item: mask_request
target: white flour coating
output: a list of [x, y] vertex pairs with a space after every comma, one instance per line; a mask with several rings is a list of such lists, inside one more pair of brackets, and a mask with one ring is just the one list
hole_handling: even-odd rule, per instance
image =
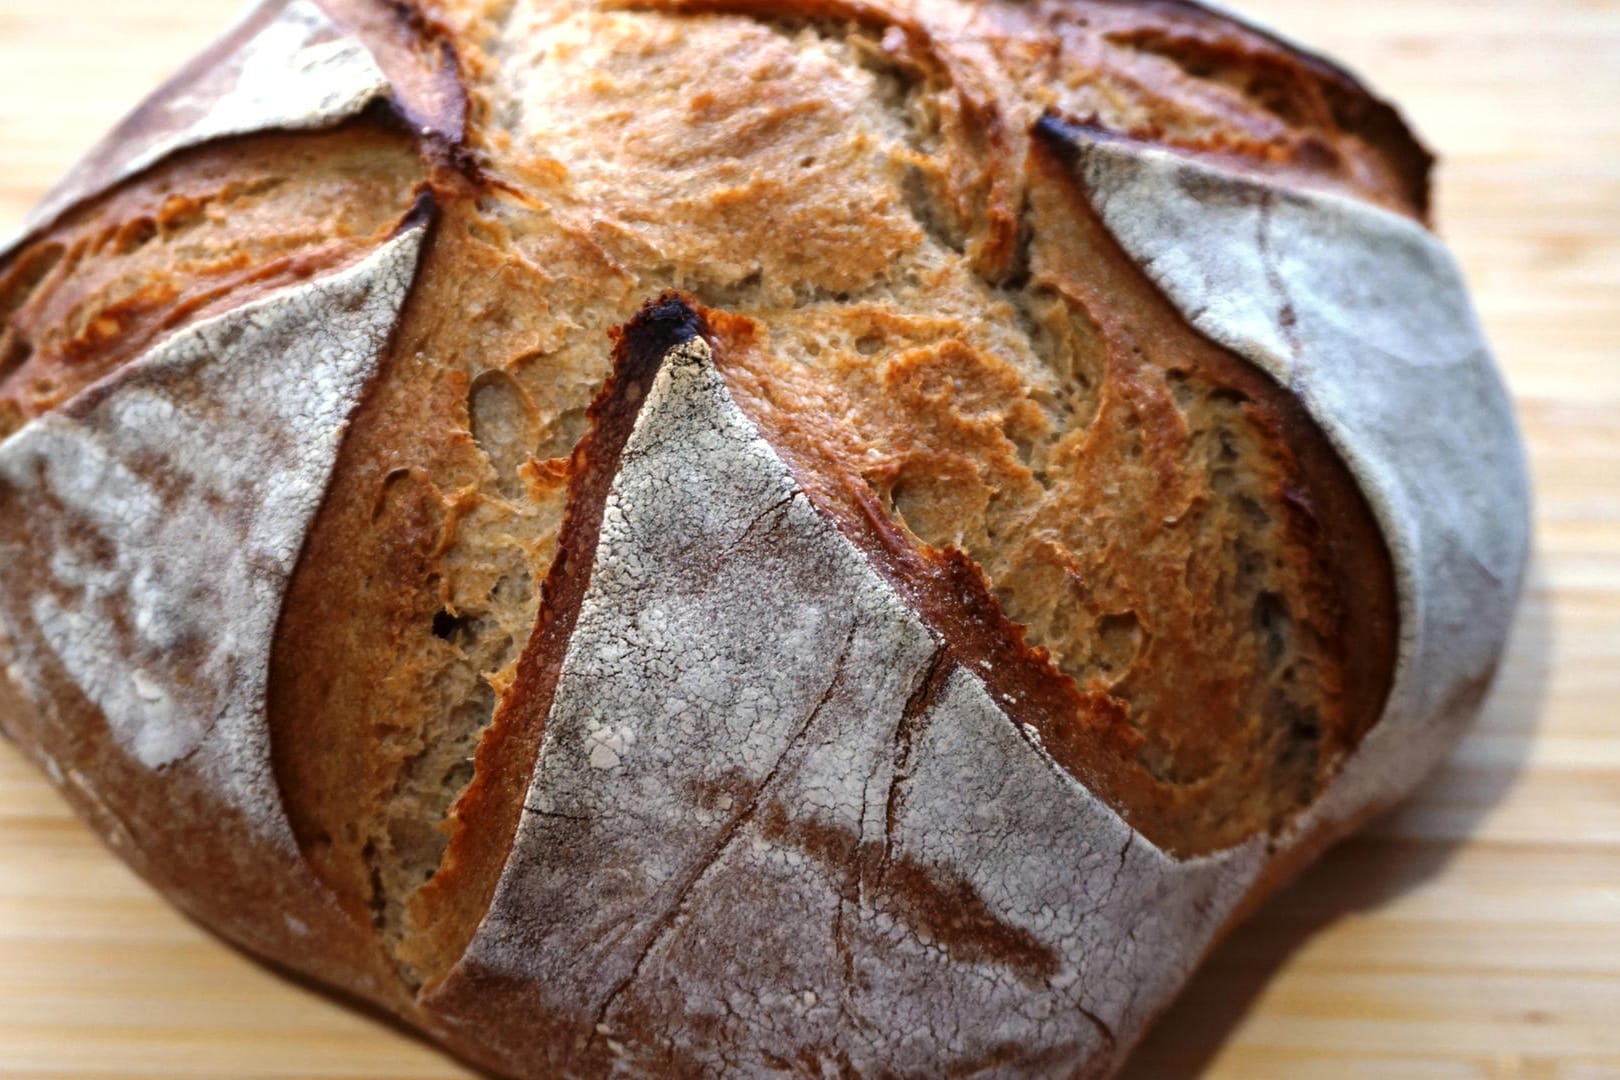
[[[274, 295], [187, 328], [0, 444], [0, 631], [16, 681], [43, 716], [52, 717], [61, 697], [47, 689], [52, 679], [65, 677], [102, 713], [117, 744], [155, 771], [186, 759], [220, 797], [258, 823], [276, 841], [291, 844], [271, 770], [265, 712], [271, 643], [291, 573], [329, 480], [347, 420], [378, 363], [414, 275], [424, 229], [418, 225], [346, 271]], [[43, 565], [44, 573], [26, 581], [7, 580], [7, 568]]]
[[1430, 233], [1409, 219], [1342, 196], [1280, 189], [1168, 153], [1117, 140], [1090, 140], [1077, 132], [1085, 181], [1104, 223], [1197, 330], [1256, 364], [1298, 395], [1355, 475], [1389, 543], [1396, 571], [1402, 630], [1397, 679], [1383, 717], [1328, 794], [1318, 801], [1300, 827], [1345, 817], [1371, 801], [1408, 792], [1449, 750], [1474, 713], [1503, 646], [1520, 586], [1529, 544], [1528, 479], [1510, 402], [1485, 342], [1454, 259]]
[[[190, 67], [149, 97], [136, 112], [86, 156], [30, 213], [17, 236], [0, 247], [1, 259], [23, 238], [45, 226], [80, 202], [134, 176], [177, 151], [225, 137], [272, 130], [304, 130], [329, 127], [355, 115], [372, 102], [389, 96], [390, 84], [367, 49], [356, 38], [344, 34], [312, 0], [270, 0], [251, 11], [234, 36], [244, 36], [234, 51], [199, 69]], [[256, 33], [245, 35], [251, 24], [272, 12], [276, 14]]]
[[750, 1076], [773, 1070], [770, 1053], [804, 1046], [820, 1071], [845, 1062], [863, 1074], [932, 1074], [947, 1062], [996, 1061], [999, 1075], [1046, 1075], [1113, 1052], [1174, 989], [1260, 865], [1259, 844], [1217, 859], [1178, 863], [1156, 850], [1058, 767], [998, 709], [977, 677], [951, 666], [931, 631], [795, 486], [785, 466], [732, 401], [700, 340], [672, 352], [643, 406], [608, 499], [590, 583], [569, 648], [516, 841], [493, 903], [460, 968], [517, 981], [522, 1007], [565, 1015], [640, 1072], [654, 1072], [665, 1048], [713, 1075]]

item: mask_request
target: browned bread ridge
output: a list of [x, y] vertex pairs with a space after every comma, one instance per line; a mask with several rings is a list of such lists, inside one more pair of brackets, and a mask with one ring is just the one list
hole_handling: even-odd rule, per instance
[[[1353, 823], [1346, 815], [1302, 826], [1384, 712], [1397, 673], [1402, 601], [1382, 510], [1305, 393], [1205, 329], [1115, 232], [1087, 180], [1086, 146], [1106, 143], [1204, 168], [1210, 206], [1278, 197], [1375, 208], [1392, 229], [1426, 221], [1430, 157], [1390, 108], [1338, 68], [1225, 15], [1172, 0], [889, 4], [851, 0], [649, 0], [634, 2], [275, 0], [176, 83], [183, 89], [288, 25], [346, 61], [331, 76], [353, 99], [326, 123], [275, 121], [198, 137], [125, 177], [104, 148], [87, 180], [0, 261], [0, 449], [54, 415], [94, 430], [147, 353], [262, 303], [411, 260], [373, 364], [329, 431], [331, 462], [273, 599], [261, 704], [269, 798], [289, 840], [259, 849], [250, 813], [199, 848], [238, 865], [231, 884], [210, 884], [202, 855], [183, 865], [159, 833], [146, 761], [109, 735], [108, 707], [29, 652], [23, 571], [53, 577], [34, 523], [0, 537], [15, 560], [10, 623], [0, 621], [0, 718], [104, 828], [132, 836], [137, 867], [238, 942], [393, 1009], [498, 1072], [527, 1075], [778, 1070], [876, 1074], [885, 1043], [774, 1046], [757, 1024], [654, 1017], [639, 958], [600, 1004], [528, 1004], [538, 985], [478, 965], [510, 910], [542, 749], [603, 546], [627, 446], [643, 437], [642, 402], [703, 371], [784, 467], [804, 505], [845, 539], [936, 642], [899, 718], [887, 814], [895, 826], [920, 729], [970, 677], [1035, 752], [1107, 807], [1164, 867], [1278, 851], [1274, 872], [1199, 901], [1214, 920], [1153, 965], [1171, 991], [1228, 917]], [[1061, 994], [1059, 955], [941, 867], [793, 820], [768, 799], [765, 780], [719, 779], [693, 795], [693, 815], [742, 804], [714, 858], [745, 828], [768, 846], [818, 863], [960, 967], [1003, 964]], [[1167, 992], [1157, 982], [1116, 1019], [1075, 1020], [1086, 1038], [986, 1052], [977, 1035], [893, 1049], [892, 1068], [1099, 1073], [1113, 1066]], [[224, 811], [203, 764], [165, 763], [182, 843]], [[0, 474], [0, 517], [47, 523], [55, 511]], [[151, 105], [118, 136], [135, 149], [169, 115]], [[761, 642], [761, 684], [795, 662]], [[270, 873], [295, 883], [261, 901], [247, 894]], [[132, 462], [160, 488], [172, 464]], [[238, 363], [227, 335], [214, 364]], [[1283, 304], [1282, 328], [1310, 317]]]

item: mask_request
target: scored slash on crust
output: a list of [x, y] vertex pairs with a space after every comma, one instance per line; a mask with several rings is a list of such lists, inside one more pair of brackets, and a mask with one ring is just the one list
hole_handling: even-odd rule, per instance
[[[860, 1070], [926, 1068], [939, 1046], [915, 1044], [918, 1032], [949, 1041], [954, 1057], [1078, 1063], [1113, 1056], [1113, 1028], [1133, 1029], [1141, 1002], [1157, 1000], [1150, 960], [1199, 947], [1239, 897], [1260, 845], [1214, 860], [1178, 863], [1156, 850], [1038, 749], [855, 545], [823, 513], [727, 391], [710, 313], [665, 296], [620, 334], [615, 377], [597, 406], [582, 481], [608, 473], [586, 569], [577, 536], [565, 541], [569, 569], [549, 583], [576, 613], [545, 701], [544, 732], [508, 858], [483, 920], [458, 965], [425, 991], [424, 1006], [457, 1024], [508, 1016], [485, 1030], [525, 1031], [499, 1050], [528, 1069], [606, 1069], [616, 1055], [650, 1070], [662, 1054], [697, 1071], [723, 1067], [713, 1046], [693, 1033], [733, 1022], [727, 1055], [767, 1067], [770, 1051], [749, 1031], [838, 1050]], [[1166, 874], [1181, 880], [1173, 898], [1146, 915], [1144, 889], [1158, 896]], [[969, 820], [1004, 837], [989, 851], [958, 828]], [[980, 1014], [1007, 1017], [994, 1033], [963, 1022]], [[576, 498], [569, 526], [583, 534], [587, 511]], [[604, 729], [619, 739], [611, 763], [600, 754]]]

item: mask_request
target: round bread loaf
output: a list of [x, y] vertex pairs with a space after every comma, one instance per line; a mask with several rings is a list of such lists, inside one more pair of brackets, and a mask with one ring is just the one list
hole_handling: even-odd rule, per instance
[[243, 947], [387, 1009], [500, 1076], [1106, 1076], [1225, 928], [1328, 844], [1412, 789], [1451, 746], [1490, 682], [1515, 601], [1527, 545], [1526, 478], [1510, 409], [1452, 260], [1426, 228], [1429, 157], [1393, 111], [1340, 69], [1229, 15], [1181, 0], [269, 0], [145, 103], [48, 196], [0, 261], [0, 721], [116, 850], [184, 909]]

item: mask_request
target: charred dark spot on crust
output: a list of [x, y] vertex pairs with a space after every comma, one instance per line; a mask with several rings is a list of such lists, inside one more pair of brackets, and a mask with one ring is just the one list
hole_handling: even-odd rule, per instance
[[1033, 134], [1058, 153], [1064, 161], [1072, 164], [1077, 160], [1080, 141], [1101, 141], [1134, 142], [1129, 136], [1105, 127], [1091, 119], [1079, 119], [1063, 117], [1049, 111], [1039, 118], [1033, 128]]
[[671, 292], [645, 303], [640, 311], [622, 328], [615, 332], [615, 371], [636, 372], [632, 378], [638, 380], [652, 376], [670, 351], [700, 336], [707, 336], [708, 328], [702, 316], [679, 294]]
[[410, 208], [393, 231], [393, 236], [397, 237], [418, 227], [432, 228], [436, 225], [439, 214], [439, 203], [432, 190], [424, 186], [419, 188], [415, 200]]

